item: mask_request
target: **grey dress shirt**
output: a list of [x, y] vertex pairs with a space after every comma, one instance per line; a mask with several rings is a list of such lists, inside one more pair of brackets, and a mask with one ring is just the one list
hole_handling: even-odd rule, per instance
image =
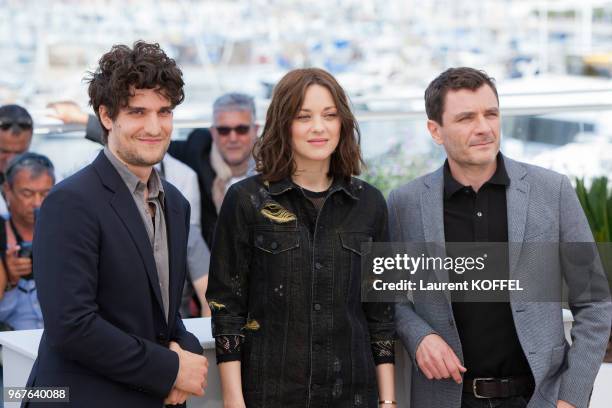
[[[164, 210], [164, 190], [158, 173], [154, 167], [146, 185], [121, 162], [106, 146], [103, 152], [117, 171], [131, 193], [142, 219], [153, 251], [165, 315], [167, 321], [169, 306], [169, 260], [167, 231]], [[144, 195], [146, 187], [149, 191], [146, 203]]]

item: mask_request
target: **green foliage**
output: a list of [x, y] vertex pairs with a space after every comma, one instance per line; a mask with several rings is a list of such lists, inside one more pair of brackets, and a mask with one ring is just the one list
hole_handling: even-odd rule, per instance
[[[590, 189], [587, 190], [583, 179], [576, 179], [576, 189], [577, 195], [586, 215], [596, 242], [603, 242], [610, 243], [612, 235], [612, 191], [608, 192], [607, 185], [608, 181], [607, 177], [600, 177], [593, 180]], [[612, 250], [610, 250], [611, 244], [599, 245], [599, 250], [603, 267], [607, 274], [611, 292], [612, 292]], [[607, 362], [612, 362], [612, 332], [605, 360]]]
[[581, 204], [588, 220], [596, 242], [610, 242], [612, 235], [612, 190], [609, 195], [607, 186], [608, 182], [607, 176], [594, 179], [589, 190], [587, 190], [583, 179], [577, 179], [576, 184], [576, 191]]
[[406, 150], [402, 144], [398, 143], [390, 148], [387, 152], [379, 156], [374, 157], [366, 161], [366, 167], [361, 177], [367, 182], [375, 186], [387, 197], [390, 191], [410, 181], [431, 171], [441, 163], [438, 151], [421, 152], [418, 154]]

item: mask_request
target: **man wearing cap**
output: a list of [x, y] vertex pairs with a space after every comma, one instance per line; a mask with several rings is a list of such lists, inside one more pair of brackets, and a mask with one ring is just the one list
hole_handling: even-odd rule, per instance
[[[26, 109], [18, 105], [10, 104], [12, 105], [5, 105], [0, 107], [0, 184], [4, 183], [4, 175], [8, 162], [14, 157], [25, 152], [29, 149], [32, 138], [33, 128], [33, 121], [31, 116]], [[8, 218], [8, 211], [4, 196], [0, 196], [0, 216]]]

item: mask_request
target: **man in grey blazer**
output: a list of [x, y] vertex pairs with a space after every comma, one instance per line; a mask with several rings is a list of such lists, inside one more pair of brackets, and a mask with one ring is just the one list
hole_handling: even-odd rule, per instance
[[[509, 302], [483, 303], [452, 302], [447, 293], [434, 291], [425, 297], [417, 293], [408, 301], [396, 305], [396, 323], [399, 337], [413, 359], [411, 407], [587, 407], [593, 384], [604, 354], [612, 320], [612, 308], [609, 301], [587, 302], [569, 301], [574, 319], [571, 347], [565, 341], [560, 301], [526, 301], [510, 293]], [[567, 176], [512, 160], [500, 154], [500, 116], [498, 96], [494, 82], [483, 72], [468, 68], [451, 68], [432, 81], [425, 93], [428, 129], [434, 141], [446, 150], [447, 160], [441, 168], [393, 191], [389, 197], [389, 221], [392, 242], [504, 242], [515, 243], [538, 242], [593, 242], [588, 223]], [[524, 278], [523, 285], [535, 285], [544, 254], [533, 251], [507, 249], [507, 276], [514, 277], [519, 274]]]

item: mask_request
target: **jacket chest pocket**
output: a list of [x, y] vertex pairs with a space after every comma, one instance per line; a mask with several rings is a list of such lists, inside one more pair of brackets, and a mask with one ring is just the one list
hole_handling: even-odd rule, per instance
[[345, 294], [350, 295], [360, 293], [361, 287], [361, 274], [362, 252], [362, 244], [372, 243], [373, 239], [370, 232], [339, 232], [342, 248], [341, 253], [340, 266], [346, 273], [347, 279], [345, 279]]
[[285, 231], [275, 231], [255, 229], [254, 232], [254, 247], [270, 255], [278, 255], [299, 247], [299, 231], [295, 230]]
[[290, 276], [296, 274], [300, 262], [299, 258], [300, 236], [298, 230], [271, 230], [255, 229], [253, 235], [253, 266], [252, 275], [255, 280], [254, 285], [263, 285], [258, 293], [267, 293], [266, 299], [272, 300], [274, 299], [281, 301], [287, 297], [289, 288]]

